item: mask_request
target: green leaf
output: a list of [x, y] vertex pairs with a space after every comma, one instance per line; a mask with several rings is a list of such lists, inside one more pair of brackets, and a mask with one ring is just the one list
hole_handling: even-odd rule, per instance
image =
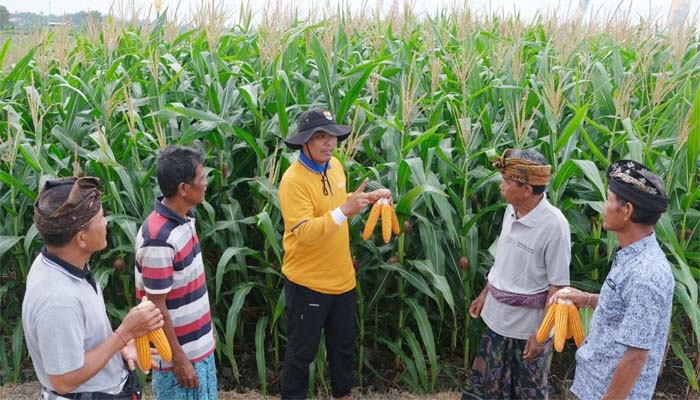
[[598, 194], [600, 199], [605, 200], [607, 197], [607, 192], [601, 178], [600, 173], [595, 163], [589, 160], [571, 160], [584, 174], [588, 179], [594, 186]]
[[433, 381], [432, 380], [431, 391], [434, 386], [436, 381], [438, 368], [435, 342], [431, 324], [424, 308], [417, 303], [415, 299], [411, 298], [406, 298], [405, 300], [408, 305], [417, 324], [421, 338], [425, 347], [431, 366]]
[[314, 35], [311, 40], [311, 47], [318, 74], [318, 82], [319, 82], [326, 101], [330, 109], [331, 113], [336, 114], [336, 108], [332, 91], [333, 85], [331, 79], [330, 69], [325, 50], [316, 35]]
[[396, 266], [392, 264], [380, 264], [380, 268], [383, 269], [394, 272], [398, 272], [407, 281], [415, 288], [424, 294], [436, 301], [437, 301], [437, 298], [420, 274], [410, 272], [402, 268]]
[[575, 112], [574, 116], [567, 124], [560, 134], [555, 147], [555, 152], [559, 152], [565, 147], [569, 140], [571, 136], [577, 129], [580, 125], [587, 113], [589, 104], [588, 103], [579, 108], [569, 105]]
[[8, 173], [4, 171], [0, 171], [0, 182], [2, 182], [9, 186], [20, 190], [30, 201], [35, 202], [37, 195], [25, 185], [17, 179]]
[[697, 392], [700, 388], [698, 382], [698, 378], [695, 371], [693, 364], [683, 350], [680, 343], [677, 341], [672, 341], [671, 345], [674, 355], [679, 358], [682, 362], [683, 366], [683, 370], [689, 382], [693, 389]]
[[234, 296], [227, 315], [225, 327], [225, 347], [224, 351], [231, 365], [233, 371], [234, 379], [238, 380], [240, 376], [234, 354], [234, 342], [235, 332], [238, 325], [239, 314], [244, 304], [246, 298], [255, 284], [252, 282], [244, 282], [236, 287], [234, 290]]
[[687, 150], [687, 162], [688, 174], [691, 176], [696, 176], [698, 160], [700, 159], [700, 85], [695, 92], [695, 98], [691, 107], [689, 119], [689, 126], [688, 137], [686, 142]]
[[430, 389], [428, 382], [428, 373], [423, 353], [415, 335], [411, 330], [406, 329], [402, 331], [402, 335], [406, 340], [406, 342], [412, 354], [412, 360], [414, 363], [423, 388], [422, 392], [428, 392]]
[[221, 287], [223, 283], [224, 275], [233, 269], [228, 268], [231, 258], [239, 256], [245, 256], [257, 254], [258, 252], [247, 247], [228, 247], [221, 256], [217, 264], [215, 279], [215, 298], [217, 303], [220, 297]]
[[446, 301], [453, 313], [455, 312], [455, 308], [454, 301], [450, 287], [445, 276], [437, 273], [433, 270], [432, 263], [428, 260], [409, 260], [409, 264], [413, 265], [417, 269], [425, 276], [427, 276], [433, 285]]
[[11, 38], [7, 38], [9, 39], [6, 39], [0, 51], [0, 70], [2, 70], [3, 64], [10, 47], [11, 43]]
[[23, 237], [21, 236], [9, 236], [1, 235], [0, 238], [0, 258], [3, 255], [18, 243]]
[[261, 394], [266, 397], [267, 391], [267, 370], [265, 356], [265, 329], [267, 325], [268, 317], [263, 315], [258, 321], [256, 325], [255, 336], [255, 348], [256, 362], [258, 374], [261, 384]]

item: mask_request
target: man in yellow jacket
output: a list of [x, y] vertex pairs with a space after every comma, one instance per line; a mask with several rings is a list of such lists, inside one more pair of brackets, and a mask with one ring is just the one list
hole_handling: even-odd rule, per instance
[[308, 389], [308, 367], [316, 354], [322, 331], [325, 335], [327, 354], [330, 366], [332, 394], [334, 398], [349, 399], [351, 390], [354, 385], [353, 357], [356, 335], [356, 279], [350, 249], [348, 224], [347, 219], [381, 198], [391, 199], [391, 193], [387, 188], [365, 193], [366, 180], [348, 196], [343, 165], [332, 155], [337, 143], [347, 138], [351, 131], [350, 127], [336, 124], [330, 112], [316, 109], [301, 113], [298, 120], [297, 132], [285, 140], [288, 147], [300, 151], [298, 160], [293, 163], [283, 175], [279, 189], [279, 198], [285, 226], [283, 245], [285, 252], [282, 271], [285, 277], [285, 295], [288, 320], [288, 340], [283, 367], [282, 386], [282, 399], [306, 399]]

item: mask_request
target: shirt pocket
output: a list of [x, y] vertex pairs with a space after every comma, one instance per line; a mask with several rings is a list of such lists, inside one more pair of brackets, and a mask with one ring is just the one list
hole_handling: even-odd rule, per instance
[[605, 281], [602, 288], [598, 306], [600, 309], [602, 320], [606, 321], [607, 325], [616, 325], [620, 323], [625, 315], [626, 305], [622, 296], [622, 287], [615, 279], [608, 277]]

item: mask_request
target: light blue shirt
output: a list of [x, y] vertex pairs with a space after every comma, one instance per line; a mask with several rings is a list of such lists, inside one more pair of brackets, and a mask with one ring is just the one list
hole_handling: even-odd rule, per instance
[[658, 373], [662, 362], [670, 324], [675, 281], [668, 261], [653, 234], [617, 251], [610, 271], [601, 289], [599, 300], [592, 318], [588, 336], [576, 354], [576, 368], [574, 382], [571, 390], [580, 400], [600, 399], [608, 389], [613, 375], [627, 347], [649, 350], [649, 357], [628, 397], [630, 399], [651, 399], [656, 385]]

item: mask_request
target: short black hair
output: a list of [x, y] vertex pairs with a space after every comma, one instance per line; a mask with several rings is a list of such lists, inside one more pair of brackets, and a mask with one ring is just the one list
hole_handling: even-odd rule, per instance
[[198, 150], [189, 147], [179, 146], [170, 146], [160, 151], [157, 158], [156, 176], [161, 191], [164, 197], [170, 198], [176, 195], [180, 183], [193, 183], [196, 173], [196, 169], [198, 165], [203, 165], [203, 154]]
[[[531, 161], [539, 165], [548, 165], [547, 161], [543, 155], [537, 151], [533, 149], [529, 149], [523, 150], [515, 149], [511, 151], [508, 157], [511, 158], [520, 158], [526, 160]], [[532, 191], [534, 195], [539, 195], [544, 193], [546, 186], [542, 185], [529, 185], [532, 187]], [[526, 184], [516, 181], [518, 188]]]
[[[68, 198], [72, 188], [72, 185], [59, 185], [45, 189], [40, 192], [36, 207], [41, 207], [41, 210], [46, 214], [50, 214], [64, 204]], [[79, 231], [79, 229], [67, 229], [66, 231], [58, 234], [49, 234], [38, 231], [43, 240], [45, 245], [55, 247], [65, 247]]]
[[617, 198], [619, 206], [624, 206], [625, 203], [629, 203], [633, 205], [633, 212], [631, 216], [631, 221], [639, 224], [652, 226], [656, 224], [661, 217], [662, 213], [654, 212], [641, 208], [637, 205], [616, 193]]

